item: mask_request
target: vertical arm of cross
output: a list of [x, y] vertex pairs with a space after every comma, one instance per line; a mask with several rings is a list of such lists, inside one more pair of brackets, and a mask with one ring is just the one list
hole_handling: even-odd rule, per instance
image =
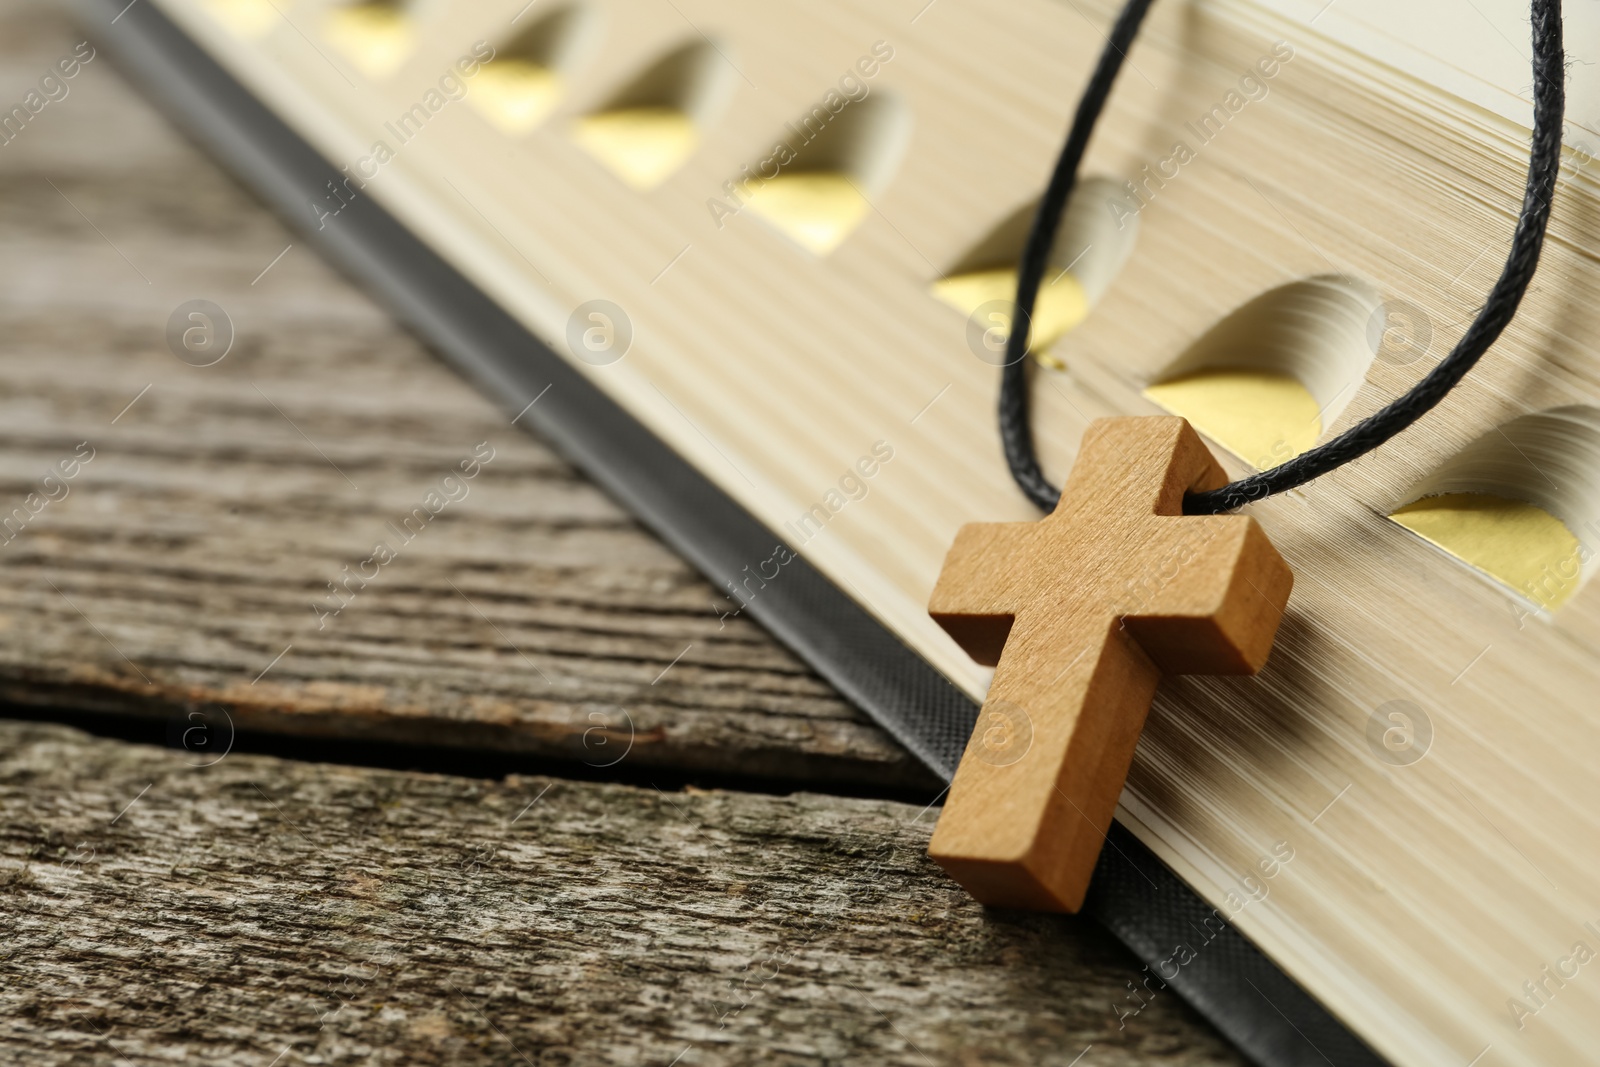
[[1183, 516], [1184, 495], [1217, 488], [1226, 483], [1227, 475], [1185, 419], [1171, 417], [1103, 419], [1088, 428], [1058, 509], [1046, 522], [1065, 522], [1093, 534], [1104, 556], [1102, 570], [1117, 577], [1105, 590], [1114, 612], [1164, 674], [1251, 674], [1264, 667], [1292, 582], [1291, 572], [1255, 519], [1243, 515]]
[[929, 855], [981, 902], [994, 906], [1075, 912], [1080, 906], [1161, 674], [1108, 612], [1087, 610], [1024, 614], [1013, 630], [931, 842]]

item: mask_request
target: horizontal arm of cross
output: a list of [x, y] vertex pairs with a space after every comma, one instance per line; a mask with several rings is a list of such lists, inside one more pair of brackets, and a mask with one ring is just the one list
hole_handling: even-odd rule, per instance
[[929, 603], [929, 613], [977, 663], [995, 666], [1017, 613], [1026, 607], [1031, 580], [1029, 562], [1036, 554], [1042, 523], [996, 523], [963, 525], [949, 551]]

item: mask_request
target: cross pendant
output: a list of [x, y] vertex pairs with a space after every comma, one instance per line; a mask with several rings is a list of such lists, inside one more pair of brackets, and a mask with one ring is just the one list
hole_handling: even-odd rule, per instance
[[1183, 516], [1183, 496], [1223, 485], [1227, 477], [1188, 422], [1175, 416], [1100, 419], [1089, 427], [1056, 511], [1038, 522], [966, 525], [959, 531], [929, 602], [929, 613], [977, 662], [998, 668], [929, 846], [931, 857], [982, 904], [1074, 913], [1082, 902], [1162, 674], [1253, 674], [1265, 664], [1292, 585], [1292, 572], [1254, 519], [1239, 515]]

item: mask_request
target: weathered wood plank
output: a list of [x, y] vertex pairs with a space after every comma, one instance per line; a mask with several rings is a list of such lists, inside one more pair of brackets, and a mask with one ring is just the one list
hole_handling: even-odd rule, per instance
[[[923, 787], [932, 780], [883, 734], [631, 520], [620, 509], [441, 366], [153, 114], [100, 56], [0, 156], [0, 502], [0, 516], [64, 490], [66, 495], [19, 519], [0, 546], [0, 699], [162, 716], [214, 702], [242, 728], [499, 749], [603, 764], [631, 738], [630, 766]], [[79, 39], [51, 6], [25, 1], [0, 12], [0, 83], [25, 85]], [[192, 367], [170, 352], [165, 330], [175, 308], [196, 297], [221, 305], [237, 331], [232, 350], [216, 366]], [[409, 543], [392, 531], [480, 446], [494, 457]], [[348, 607], [329, 617], [329, 584], [363, 569], [381, 540], [399, 553], [373, 580], [345, 585]], [[94, 457], [60, 488], [42, 482], [51, 466], [72, 457], [82, 441]]]
[[183, 753], [93, 738], [59, 725], [0, 723], [0, 1041], [14, 1063], [189, 1062], [221, 1065], [402, 1063], [603, 1064], [734, 1063], [1237, 1064], [1237, 1056], [1168, 992], [1153, 993], [1141, 1014], [1118, 1022], [1138, 965], [1098, 929], [1071, 918], [984, 912], [924, 857], [931, 819], [902, 803], [801, 795], [784, 798], [720, 792], [661, 793], [632, 787], [529, 778], [499, 782], [290, 762], [238, 753], [200, 769]]

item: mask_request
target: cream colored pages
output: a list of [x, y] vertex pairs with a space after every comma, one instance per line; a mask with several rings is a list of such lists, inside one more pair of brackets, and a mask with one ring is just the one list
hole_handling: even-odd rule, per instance
[[[1519, 0], [1262, 0], [1259, 6], [1480, 107], [1522, 124], [1531, 123], [1529, 4]], [[1567, 114], [1570, 141], [1592, 143], [1600, 132], [1600, 66], [1593, 61], [1600, 46], [1600, 6], [1583, 0], [1567, 0], [1563, 18], [1570, 57]], [[1219, 7], [1239, 5], [1221, 0]]]
[[[928, 621], [923, 605], [959, 524], [1035, 517], [1006, 474], [993, 425], [997, 370], [984, 357], [986, 326], [934, 296], [934, 283], [976, 262], [1039, 192], [1112, 12], [1110, 0], [753, 5], [724, 0], [612, 0], [581, 6], [593, 45], [582, 49], [542, 21], [559, 8], [491, 0], [366, 13], [372, 46], [337, 42], [328, 3], [287, 3], [252, 25], [250, 0], [159, 0], [258, 94], [353, 178], [305, 211], [308, 222], [336, 227], [343, 197], [373, 196], [966, 690], [981, 696], [987, 678]], [[1582, 1063], [1600, 1040], [1600, 985], [1586, 954], [1600, 948], [1596, 860], [1600, 589], [1582, 588], [1548, 612], [1386, 517], [1430, 486], [1525, 485], [1587, 546], [1600, 451], [1585, 428], [1600, 397], [1597, 168], [1575, 150], [1563, 178], [1545, 259], [1523, 314], [1465, 384], [1419, 426], [1373, 456], [1253, 510], [1297, 573], [1274, 659], [1258, 679], [1179, 679], [1162, 687], [1122, 802], [1124, 821], [1331, 1009], [1398, 1064]], [[1291, 377], [1315, 400], [1324, 437], [1365, 416], [1410, 386], [1463, 331], [1504, 257], [1526, 167], [1525, 31], [1509, 1], [1308, 4], [1158, 3], [1092, 147], [1084, 258], [1069, 266], [1091, 307], [1033, 382], [1046, 471], [1059, 481], [1090, 418], [1160, 410], [1142, 391], [1180, 366], [1247, 358]], [[506, 71], [479, 97], [473, 44], [528, 63], [548, 118], [516, 136], [482, 110], [521, 76]], [[637, 127], [643, 139], [594, 151], [573, 136], [597, 115], [605, 136]], [[604, 154], [636, 151], [633, 183]], [[1260, 457], [1218, 453], [1235, 474]], [[618, 315], [632, 342], [614, 357]], [[1574, 29], [1595, 6], [1571, 2]]]

